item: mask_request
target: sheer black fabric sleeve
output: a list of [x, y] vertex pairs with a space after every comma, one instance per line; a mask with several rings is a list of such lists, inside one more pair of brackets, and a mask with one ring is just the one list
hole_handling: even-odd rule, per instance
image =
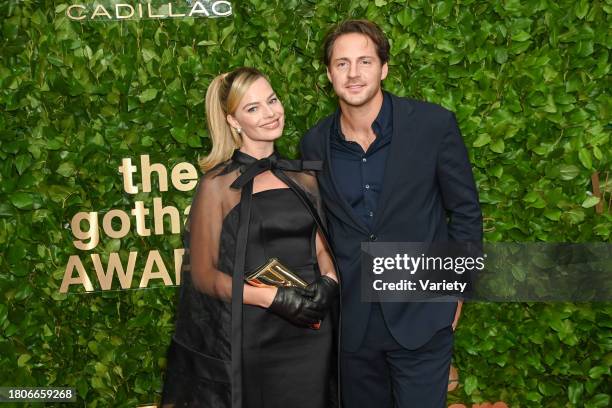
[[187, 231], [189, 235], [190, 259], [190, 269], [194, 287], [202, 293], [223, 300], [229, 300], [231, 296], [231, 277], [218, 269], [220, 240], [224, 216], [223, 195], [223, 189], [224, 185], [223, 178], [216, 178], [212, 176], [206, 176], [200, 182], [191, 207]]

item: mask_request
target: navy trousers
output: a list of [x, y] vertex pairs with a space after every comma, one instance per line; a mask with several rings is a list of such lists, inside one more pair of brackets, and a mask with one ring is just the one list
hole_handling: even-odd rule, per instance
[[451, 325], [439, 331], [426, 343], [416, 350], [406, 349], [396, 342], [387, 327], [379, 303], [373, 303], [365, 336], [359, 349], [355, 352], [341, 352], [341, 379], [343, 408], [446, 408], [447, 386], [454, 339]]

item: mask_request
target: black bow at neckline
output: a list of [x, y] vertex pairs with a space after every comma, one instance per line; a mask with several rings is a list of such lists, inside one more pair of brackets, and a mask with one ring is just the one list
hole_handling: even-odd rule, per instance
[[269, 156], [261, 159], [257, 159], [239, 150], [235, 150], [232, 156], [232, 161], [240, 165], [241, 175], [229, 186], [234, 189], [240, 189], [256, 176], [266, 171], [273, 170], [293, 171], [296, 172], [307, 170], [313, 170], [317, 171], [322, 169], [322, 161], [316, 161], [292, 160], [284, 159], [275, 151]]

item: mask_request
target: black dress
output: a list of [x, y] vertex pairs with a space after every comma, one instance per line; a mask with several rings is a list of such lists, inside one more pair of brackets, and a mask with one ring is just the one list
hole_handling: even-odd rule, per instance
[[[184, 259], [175, 330], [167, 356], [167, 364], [162, 397], [162, 407], [249, 408], [324, 408], [337, 406], [336, 383], [336, 338], [337, 316], [334, 308], [324, 320], [319, 330], [299, 327], [264, 308], [242, 304], [244, 274], [262, 265], [271, 257], [276, 257], [308, 283], [320, 276], [316, 259], [315, 237], [318, 230], [326, 238], [315, 175], [306, 169], [319, 167], [319, 163], [282, 160], [275, 152], [270, 158], [258, 160], [236, 150], [231, 160], [208, 172], [200, 181], [190, 211], [184, 239], [188, 255]], [[252, 193], [252, 179], [258, 174], [269, 169], [290, 187]]]
[[[243, 406], [247, 408], [326, 408], [328, 380], [331, 366], [332, 332], [329, 318], [323, 321], [319, 330], [298, 327], [266, 309], [244, 304], [243, 314]], [[253, 194], [251, 221], [247, 251], [246, 271], [253, 270], [272, 257], [276, 257], [305, 281], [312, 282], [317, 278], [315, 243], [316, 224], [292, 189], [284, 188], [263, 191]]]

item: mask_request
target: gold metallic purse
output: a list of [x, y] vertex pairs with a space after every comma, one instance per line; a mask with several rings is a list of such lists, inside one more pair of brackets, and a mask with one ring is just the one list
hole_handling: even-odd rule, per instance
[[[249, 284], [256, 287], [269, 287], [273, 286], [278, 287], [292, 287], [305, 288], [309, 285], [303, 280], [292, 272], [289, 268], [284, 265], [276, 258], [270, 258], [266, 263], [258, 268], [254, 271], [246, 275], [244, 279]], [[310, 326], [311, 328], [316, 330], [320, 329], [321, 321]]]
[[253, 286], [260, 287], [267, 287], [271, 286], [282, 287], [292, 287], [305, 288], [308, 284], [303, 280], [292, 272], [289, 268], [284, 265], [276, 258], [270, 258], [266, 263], [254, 271], [245, 276], [245, 281]]

